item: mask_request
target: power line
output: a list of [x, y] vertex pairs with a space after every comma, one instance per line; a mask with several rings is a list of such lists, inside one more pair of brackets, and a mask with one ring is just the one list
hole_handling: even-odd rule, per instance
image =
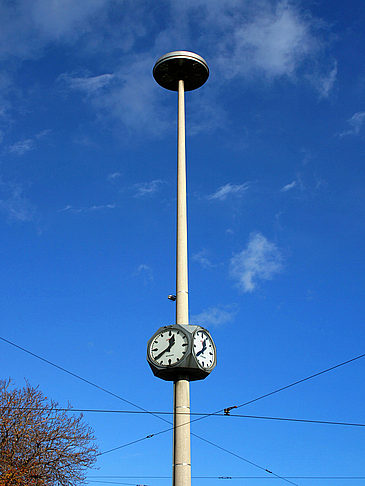
[[[126, 399], [84, 378], [79, 375], [68, 370], [38, 355], [15, 343], [0, 336], [0, 340], [1, 340], [46, 363], [98, 389], [135, 407], [160, 419], [169, 424], [171, 424], [171, 422], [159, 416], [154, 414]], [[191, 435], [221, 450], [238, 458], [243, 461], [268, 473], [276, 477], [296, 486], [296, 484], [278, 475], [272, 471], [257, 464], [247, 459], [204, 438], [193, 433]], [[148, 435], [146, 436], [97, 454], [99, 456], [118, 450], [145, 440], [172, 430], [177, 427], [174, 426], [157, 433]], [[179, 426], [187, 425], [188, 422]], [[194, 420], [200, 420], [201, 418]]]
[[134, 486], [149, 486], [147, 485], [142, 485], [140, 484], [136, 485], [136, 483], [130, 483], [120, 482], [116, 482], [93, 480], [89, 480], [86, 482], [90, 483], [94, 483], [111, 484], [123, 485]]
[[[345, 361], [344, 361], [329, 368], [325, 369], [301, 379], [267, 393], [238, 405], [235, 405], [230, 407], [217, 410], [216, 411], [201, 417], [191, 420], [190, 423], [193, 423], [204, 419], [210, 416], [213, 416], [222, 412], [228, 411], [228, 416], [230, 411], [230, 410], [243, 407], [268, 397], [297, 385], [326, 373], [350, 363], [365, 357], [365, 353]], [[186, 424], [181, 424], [182, 426]]]
[[[323, 370], [304, 378], [291, 383], [285, 386], [246, 402], [243, 403], [237, 406], [229, 407], [228, 410], [235, 408], [240, 408], [287, 389], [331, 371], [345, 365], [355, 361], [364, 357], [365, 353]], [[233, 452], [197, 435], [192, 433], [192, 435], [209, 444], [236, 457], [265, 471], [274, 475], [271, 471], [249, 461]], [[199, 421], [213, 415], [223, 412], [228, 409], [221, 409], [217, 411], [179, 425], [182, 426]], [[173, 427], [148, 436], [140, 440], [144, 440], [151, 437], [156, 436], [174, 429]], [[117, 450], [126, 446], [126, 444], [103, 452], [105, 454]], [[291, 483], [291, 481], [279, 476], [276, 477]]]
[[263, 395], [256, 398], [243, 403], [237, 406], [236, 408], [240, 408], [242, 407], [258, 401], [269, 396], [271, 396], [282, 391], [314, 378], [350, 363], [365, 357], [365, 353], [340, 363], [328, 368], [311, 375], [304, 378], [291, 383], [290, 384]]
[[[353, 481], [364, 480], [365, 476], [284, 476], [288, 479], [315, 479], [321, 481], [335, 480], [342, 481]], [[191, 479], [221, 479], [225, 480], [248, 479], [276, 479], [269, 476], [191, 476]], [[89, 476], [92, 478], [97, 477], [100, 479], [104, 478], [107, 479], [170, 479], [171, 481], [171, 476]], [[97, 482], [92, 480], [87, 479], [88, 482]], [[112, 484], [127, 484], [125, 483], [109, 483]]]
[[[77, 374], [68, 370], [67, 369], [48, 360], [37, 354], [32, 352], [25, 348], [19, 345], [15, 344], [15, 343], [0, 336], [0, 340], [5, 342], [42, 361], [82, 381], [122, 401], [129, 404], [142, 411], [151, 415], [155, 415], [153, 413], [134, 403], [126, 399], [119, 395], [104, 388], [89, 380], [84, 378]], [[155, 416], [160, 419], [163, 420], [160, 416]]]
[[[334, 425], [357, 427], [365, 427], [365, 423], [355, 423], [324, 420], [308, 419], [304, 419], [284, 417], [262, 416], [237, 414], [233, 414], [228, 417], [240, 418], [257, 419], [280, 421], [284, 421], [315, 424]], [[144, 411], [126, 410], [104, 409], [91, 409], [69, 408], [50, 408], [49, 411], [58, 411], [74, 413], [74, 412], [81, 413], [106, 413], [127, 414], [138, 415], [147, 414], [155, 416], [164, 415], [173, 415], [173, 412], [159, 411]], [[212, 417], [226, 417], [221, 413], [214, 413], [192, 412], [189, 414], [193, 416]], [[36, 410], [41, 410], [40, 408], [32, 407], [7, 407], [13, 410], [25, 410], [29, 411]], [[187, 415], [183, 412], [176, 412], [176, 415]]]
[[[251, 400], [236, 406], [230, 407], [227, 409], [221, 409], [215, 412], [200, 417], [185, 423], [179, 425], [179, 427], [198, 421], [233, 408], [240, 408], [275, 394], [333, 370], [364, 357], [365, 353], [326, 369], [294, 382]], [[45, 362], [50, 365], [99, 389], [135, 407], [168, 423], [170, 422], [159, 416], [110, 391], [58, 365], [10, 341], [0, 336], [0, 339], [17, 348]], [[192, 435], [207, 443], [256, 467], [276, 477], [292, 484], [296, 484], [282, 477], [277, 475], [270, 470], [263, 467], [245, 458], [202, 437], [192, 433]], [[145, 440], [172, 430], [175, 428], [170, 426], [170, 428], [144, 437], [103, 452], [98, 455], [103, 455], [107, 453], [121, 449], [128, 446]]]
[[[286, 479], [315, 479], [318, 481], [327, 481], [331, 480], [344, 481], [355, 481], [364, 480], [365, 476], [285, 476]], [[219, 479], [226, 480], [249, 479], [276, 479], [269, 476], [191, 476], [191, 479]], [[100, 479], [102, 478], [109, 479], [142, 479], [140, 480], [149, 479], [167, 479], [171, 480], [171, 476], [96, 476]], [[113, 482], [109, 483], [105, 481], [106, 484], [129, 484], [127, 483], [115, 483]], [[105, 482], [103, 481], [95, 481], [87, 479], [88, 482]], [[95, 476], [89, 476], [92, 477], [97, 477]]]
[[[233, 456], [271, 475], [277, 479], [280, 479], [293, 485], [298, 486], [297, 484], [275, 473], [269, 469], [262, 466], [254, 462], [247, 459], [242, 456], [219, 445], [194, 433], [190, 433], [195, 437], [211, 445], [216, 448]], [[127, 443], [102, 452], [97, 455], [99, 456], [104, 455], [126, 447], [135, 443], [144, 441], [145, 440], [162, 434], [172, 430], [174, 428], [172, 427], [156, 433], [145, 436], [132, 442]]]
[[[284, 390], [295, 386], [299, 384], [314, 378], [350, 363], [360, 359], [364, 357], [365, 353], [345, 361], [344, 361], [329, 368], [327, 368], [316, 373], [308, 376], [304, 378], [291, 383], [288, 385], [276, 389], [271, 392], [265, 394], [236, 406], [230, 407], [227, 409], [220, 409], [207, 415], [201, 416], [188, 422], [178, 425], [183, 426], [189, 424], [202, 420], [206, 418], [234, 408], [240, 408], [260, 400], [269, 396], [271, 396]], [[159, 435], [174, 429], [174, 427], [159, 432], [152, 435]], [[103, 452], [106, 453], [117, 450], [126, 446], [123, 444], [122, 446], [114, 448], [108, 451]], [[191, 434], [196, 437], [204, 441], [204, 439], [195, 434]], [[144, 437], [149, 438], [150, 436]]]

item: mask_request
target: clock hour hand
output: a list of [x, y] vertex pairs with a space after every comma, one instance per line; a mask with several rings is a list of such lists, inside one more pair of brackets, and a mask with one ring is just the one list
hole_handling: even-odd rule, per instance
[[196, 354], [197, 357], [203, 353], [204, 353], [204, 352], [206, 349], [206, 340], [203, 341], [203, 346], [201, 350], [198, 352]]
[[160, 353], [160, 354], [155, 357], [155, 360], [161, 359], [162, 355], [171, 350], [172, 347], [175, 343], [175, 337], [173, 334], [172, 337], [168, 340], [169, 344], [167, 348]]

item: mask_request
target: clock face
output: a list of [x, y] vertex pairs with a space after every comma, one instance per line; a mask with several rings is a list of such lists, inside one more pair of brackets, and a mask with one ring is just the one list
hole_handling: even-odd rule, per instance
[[185, 333], [179, 329], [169, 328], [156, 335], [150, 345], [149, 353], [151, 358], [160, 366], [169, 366], [177, 363], [184, 358], [188, 348], [188, 339]]
[[210, 368], [213, 366], [215, 359], [215, 349], [211, 337], [203, 330], [199, 330], [194, 334], [193, 344], [193, 348], [195, 357], [201, 367], [205, 369]]

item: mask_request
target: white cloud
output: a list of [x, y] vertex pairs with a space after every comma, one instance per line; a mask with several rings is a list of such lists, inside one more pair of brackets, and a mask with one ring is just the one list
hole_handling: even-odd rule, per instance
[[153, 278], [153, 273], [152, 268], [148, 265], [144, 264], [140, 264], [137, 269], [137, 270], [136, 274], [142, 276], [143, 276], [144, 282], [146, 284], [149, 282], [153, 281], [154, 277]]
[[317, 90], [321, 98], [327, 98], [332, 90], [337, 78], [337, 74], [338, 70], [336, 61], [333, 62], [333, 67], [328, 70], [323, 69], [308, 76], [308, 78], [312, 83]]
[[281, 192], [286, 192], [292, 189], [297, 186], [297, 181], [295, 180], [293, 181], [292, 182], [287, 184], [280, 189]]
[[249, 186], [249, 185], [248, 181], [246, 183], [238, 185], [228, 183], [218, 188], [217, 191], [207, 196], [207, 199], [212, 200], [225, 200], [228, 196], [233, 195], [241, 195], [248, 190]]
[[356, 112], [347, 122], [350, 126], [351, 128], [341, 133], [340, 132], [340, 137], [351, 135], [358, 135], [364, 123], [365, 119], [365, 112]]
[[239, 253], [233, 256], [230, 262], [230, 274], [237, 282], [239, 288], [244, 292], [252, 292], [257, 286], [258, 281], [263, 280], [271, 280], [273, 276], [281, 271], [283, 267], [281, 253], [275, 244], [269, 241], [260, 233], [251, 233], [247, 247]]
[[0, 182], [0, 210], [8, 219], [23, 222], [28, 222], [33, 220], [35, 216], [35, 207], [24, 194], [24, 189], [18, 184]]
[[76, 40], [91, 30], [93, 24], [99, 16], [95, 14], [104, 12], [112, 2], [108, 0], [64, 0], [19, 0], [15, 2], [1, 2], [0, 7], [0, 58], [11, 57], [15, 56], [23, 59], [33, 58], [39, 55], [49, 42], [60, 41], [70, 42]]
[[115, 172], [108, 174], [107, 179], [109, 181], [115, 181], [121, 177], [123, 175], [119, 172]]
[[293, 7], [285, 2], [280, 2], [274, 10], [266, 8], [249, 23], [238, 28], [234, 33], [235, 39], [234, 54], [237, 62], [243, 54], [247, 59], [235, 70], [245, 70], [260, 71], [270, 77], [274, 77], [286, 75], [290, 76], [312, 49], [312, 40], [308, 24]]
[[[151, 69], [158, 56], [181, 45], [192, 46], [205, 55], [215, 75], [215, 88], [207, 87], [197, 99], [195, 107], [190, 113], [190, 134], [213, 130], [225, 124], [224, 110], [217, 97], [217, 85], [234, 77], [248, 82], [252, 79], [270, 83], [274, 79], [286, 78], [296, 83], [299, 79], [309, 82], [324, 96], [328, 96], [336, 78], [337, 68], [333, 61], [326, 65], [322, 60], [329, 57], [322, 36], [325, 24], [299, 7], [299, 3], [283, 0], [204, 0], [165, 1], [164, 22], [160, 22], [160, 12], [141, 0], [127, 1], [103, 0], [18, 0], [14, 2], [0, 2], [0, 59], [19, 58], [23, 60], [41, 56], [50, 44], [68, 48], [74, 46], [81, 60], [83, 54], [103, 56], [108, 48], [107, 59], [117, 52], [121, 62], [113, 72], [94, 76], [65, 74], [60, 77], [68, 87], [87, 94], [87, 100], [98, 112], [122, 123], [131, 133], [147, 133], [158, 137], [173, 125], [174, 109], [167, 103], [168, 95], [152, 81]], [[145, 50], [132, 55], [137, 39], [149, 39]], [[118, 13], [118, 23], [112, 22]]]
[[34, 149], [35, 147], [34, 140], [32, 139], [24, 139], [26, 140], [21, 140], [16, 142], [7, 148], [9, 152], [20, 156]]
[[52, 131], [51, 129], [45, 129], [43, 130], [42, 130], [35, 135], [35, 138], [39, 140], [44, 138], [48, 136]]
[[17, 155], [21, 156], [30, 151], [35, 149], [38, 142], [46, 137], [50, 134], [52, 130], [48, 129], [44, 129], [36, 134], [31, 138], [20, 140], [11, 145], [7, 148], [8, 152]]
[[163, 93], [163, 89], [156, 85], [151, 75], [151, 69], [156, 59], [152, 56], [148, 54], [142, 56], [138, 55], [126, 59], [125, 63], [115, 74], [115, 80], [111, 88], [100, 95], [93, 98], [93, 102], [96, 108], [102, 113], [116, 120], [121, 122], [134, 138], [136, 133], [141, 134], [151, 134], [157, 137], [161, 137], [165, 130], [171, 126], [171, 121], [169, 117], [174, 110], [173, 106], [161, 108], [166, 100], [166, 93]]
[[212, 68], [220, 80], [236, 78], [266, 82], [285, 77], [293, 82], [300, 80], [309, 81], [321, 96], [327, 96], [334, 85], [337, 73], [336, 61], [330, 58], [327, 52], [328, 44], [328, 26], [321, 20], [310, 14], [307, 9], [300, 8], [300, 3], [287, 0], [257, 0], [253, 1], [223, 0], [186, 0], [182, 2], [170, 1], [172, 16], [169, 28], [159, 36], [160, 43], [182, 44], [196, 43], [194, 32], [197, 27], [201, 33], [198, 44], [209, 60]]
[[191, 323], [195, 325], [201, 325], [206, 327], [223, 325], [233, 321], [237, 312], [234, 308], [228, 307], [219, 307], [215, 306], [206, 309], [200, 313], [191, 316]]
[[[151, 30], [149, 47], [142, 55], [134, 56], [128, 53], [123, 58], [123, 62], [113, 73], [92, 77], [74, 77], [65, 75], [70, 87], [87, 92], [94, 106], [99, 112], [120, 122], [130, 131], [148, 133], [158, 137], [171, 126], [171, 119], [174, 115], [172, 107], [167, 108], [163, 100], [168, 99], [162, 88], [156, 86], [151, 77], [151, 69], [158, 56], [167, 51], [176, 49], [176, 45], [196, 45], [198, 52], [203, 52], [216, 76], [216, 85], [232, 78], [240, 78], [246, 82], [251, 80], [267, 82], [285, 77], [293, 82], [300, 80], [309, 81], [322, 97], [328, 95], [334, 84], [337, 72], [337, 66], [334, 60], [328, 60], [322, 35], [326, 25], [302, 9], [297, 4], [284, 0], [239, 1], [235, 0], [203, 0], [178, 2], [170, 0], [165, 10], [167, 27], [156, 33]], [[226, 122], [224, 110], [216, 98], [216, 92], [207, 87], [198, 98], [190, 114], [189, 133], [193, 134], [216, 129]], [[142, 16], [150, 18], [153, 26], [153, 13], [137, 0], [138, 7], [133, 14], [133, 21], [139, 25]], [[132, 35], [136, 38], [147, 34], [145, 21], [145, 28], [136, 30]], [[197, 38], [195, 30], [198, 26], [201, 35]]]
[[[221, 74], [226, 78], [239, 77], [271, 80], [283, 77], [288, 78], [295, 82], [300, 78], [305, 79], [309, 76], [315, 76], [318, 82], [316, 88], [328, 93], [333, 84], [336, 74], [336, 69], [331, 69], [330, 74], [320, 61], [324, 47], [320, 31], [324, 24], [300, 9], [295, 3], [284, 0], [273, 2], [264, 0], [257, 2], [223, 2], [228, 4], [227, 8], [222, 10], [217, 18], [211, 18], [210, 24], [221, 30], [221, 36], [219, 44], [219, 55], [217, 59]], [[209, 2], [204, 2], [207, 9], [209, 9]], [[310, 58], [312, 63], [306, 63]]]
[[194, 261], [200, 264], [204, 269], [208, 269], [214, 267], [214, 266], [210, 260], [207, 256], [207, 251], [205, 250], [203, 250], [199, 252], [192, 255], [192, 261]]
[[135, 184], [134, 187], [136, 191], [134, 197], [141, 197], [153, 195], [155, 193], [159, 190], [161, 186], [164, 182], [161, 180], [152, 180], [152, 181]]
[[98, 211], [108, 209], [114, 209], [117, 207], [116, 204], [105, 204], [101, 205], [94, 205], [86, 207], [76, 208], [70, 205], [67, 205], [63, 208], [58, 210], [58, 212], [69, 212], [78, 214], [79, 213], [84, 213]]
[[82, 91], [88, 95], [92, 94], [104, 88], [110, 84], [114, 77], [114, 74], [104, 74], [96, 76], [87, 76], [81, 77], [73, 76], [66, 73], [62, 73], [58, 79], [66, 84], [69, 88]]

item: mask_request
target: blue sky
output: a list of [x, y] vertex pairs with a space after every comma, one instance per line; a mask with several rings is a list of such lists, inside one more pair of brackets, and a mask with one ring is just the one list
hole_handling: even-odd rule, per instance
[[[186, 95], [189, 231], [190, 320], [211, 330], [218, 349], [218, 366], [207, 380], [191, 384], [192, 412], [210, 412], [242, 403], [321, 370], [364, 353], [364, 230], [365, 44], [363, 2], [204, 0], [166, 1], [117, 0], [1, 0], [0, 5], [0, 126], [1, 336], [151, 411], [172, 411], [172, 384], [154, 378], [145, 360], [147, 339], [162, 325], [173, 323], [175, 306], [167, 298], [175, 289], [176, 94], [162, 89], [151, 76], [156, 58], [172, 50], [191, 50], [203, 56], [211, 69], [207, 85]], [[365, 440], [362, 428], [212, 416], [193, 425], [191, 431], [281, 476], [365, 476], [363, 461]], [[364, 423], [364, 359], [351, 364], [231, 413]], [[26, 378], [64, 407], [130, 410], [134, 408], [2, 342], [0, 360], [3, 377], [11, 376], [20, 387]], [[169, 484], [170, 480], [150, 477], [171, 475], [171, 432], [165, 433], [100, 457], [90, 480], [152, 485]], [[151, 415], [85, 413], [85, 417], [95, 431], [101, 452], [166, 429], [166, 424]], [[264, 471], [192, 437], [193, 476], [269, 476]], [[193, 484], [261, 484], [263, 480], [193, 479]], [[302, 485], [332, 484], [332, 480], [292, 479]], [[101, 476], [132, 476], [136, 479], [108, 479]], [[354, 480], [345, 479], [335, 484], [352, 485]]]

